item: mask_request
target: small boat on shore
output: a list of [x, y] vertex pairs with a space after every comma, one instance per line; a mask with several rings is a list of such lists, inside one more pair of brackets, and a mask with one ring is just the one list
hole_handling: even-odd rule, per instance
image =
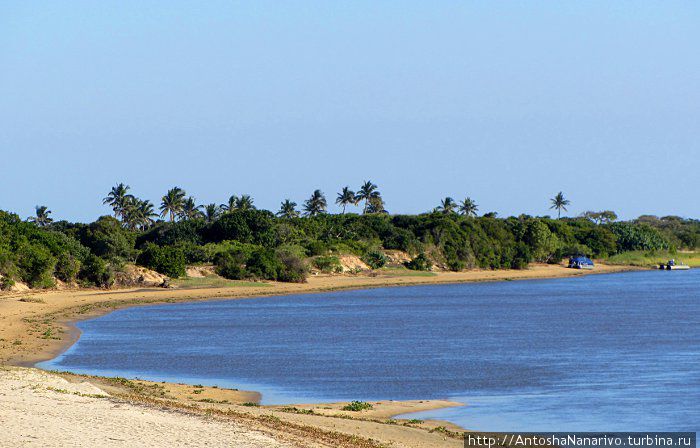
[[586, 270], [594, 269], [594, 265], [593, 261], [589, 258], [584, 256], [577, 256], [569, 258], [569, 263], [568, 267], [576, 269], [588, 269]]
[[690, 268], [691, 267], [683, 263], [678, 263], [677, 264], [675, 260], [668, 260], [670, 261], [666, 263], [662, 263], [659, 265], [659, 269], [664, 270], [689, 270]]

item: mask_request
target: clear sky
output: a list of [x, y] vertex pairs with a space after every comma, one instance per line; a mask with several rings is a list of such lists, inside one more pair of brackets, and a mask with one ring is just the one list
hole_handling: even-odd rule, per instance
[[646, 213], [700, 218], [700, 3], [691, 1], [543, 1], [539, 2], [399, 1], [105, 1], [35, 2], [0, 1], [0, 207], [28, 216], [37, 204], [50, 206], [56, 219], [89, 220], [110, 212], [100, 201], [114, 183], [126, 182], [138, 196], [157, 202], [167, 188], [178, 184], [202, 203], [225, 201], [231, 194], [251, 193], [257, 206], [275, 210], [287, 196], [300, 204], [317, 187], [333, 202], [342, 185], [356, 188], [367, 178], [379, 185], [391, 213], [412, 213], [430, 210], [445, 196], [475, 198], [482, 212], [548, 214], [548, 199], [562, 189], [571, 202], [570, 216], [589, 209], [613, 209], [626, 219]]

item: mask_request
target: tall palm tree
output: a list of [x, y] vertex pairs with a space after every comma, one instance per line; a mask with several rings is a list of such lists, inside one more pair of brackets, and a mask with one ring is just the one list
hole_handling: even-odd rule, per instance
[[441, 204], [436, 210], [441, 212], [445, 214], [449, 214], [454, 212], [457, 205], [453, 198], [449, 197], [444, 198], [446, 199], [441, 200]]
[[561, 216], [561, 210], [568, 211], [566, 207], [568, 205], [570, 205], [570, 201], [566, 199], [561, 191], [554, 197], [550, 200], [552, 204], [551, 209], [556, 209], [558, 212], [558, 220]]
[[230, 196], [227, 203], [226, 204], [222, 204], [220, 205], [220, 209], [225, 212], [229, 212], [235, 210], [236, 208], [236, 204], [238, 200], [238, 196], [234, 195], [233, 195], [231, 196]]
[[125, 204], [122, 213], [122, 219], [124, 227], [133, 230], [139, 229], [144, 230], [148, 229], [154, 222], [154, 217], [159, 216], [155, 212], [153, 203], [148, 200], [141, 200], [138, 198], [132, 196]]
[[462, 200], [459, 206], [459, 210], [463, 215], [472, 217], [477, 215], [475, 214], [478, 210], [478, 205], [470, 198], [468, 197]]
[[53, 219], [48, 216], [53, 212], [45, 206], [35, 206], [35, 216], [27, 218], [27, 220], [34, 223], [39, 226], [43, 227], [53, 222]]
[[372, 197], [369, 201], [369, 205], [367, 208], [366, 213], [371, 214], [384, 214], [388, 213], [385, 208], [383, 198], [379, 195]]
[[372, 198], [380, 196], [380, 192], [378, 190], [378, 186], [370, 181], [365, 181], [358, 192], [356, 194], [355, 199], [357, 203], [364, 200], [365, 202], [363, 213], [366, 213]]
[[357, 203], [355, 193], [347, 186], [342, 189], [342, 190], [337, 196], [335, 203], [342, 206], [342, 213], [344, 214], [346, 210], [346, 205], [353, 205]]
[[219, 216], [221, 212], [220, 206], [214, 203], [209, 203], [204, 208], [204, 215], [206, 222], [210, 223], [216, 220]]
[[194, 198], [190, 196], [183, 202], [182, 207], [180, 214], [181, 219], [186, 220], [193, 220], [202, 217], [201, 205], [196, 205], [196, 202]]
[[160, 208], [161, 213], [161, 217], [169, 216], [171, 222], [175, 220], [175, 217], [181, 213], [186, 195], [185, 191], [178, 187], [174, 187], [167, 192], [165, 196], [163, 196]]
[[236, 204], [236, 209], [242, 211], [255, 209], [253, 202], [254, 202], [251, 196], [246, 194], [237, 199]]
[[313, 193], [310, 199], [306, 200], [304, 206], [305, 216], [313, 217], [325, 213], [327, 206], [327, 202], [325, 196], [321, 191], [322, 190], [317, 189]]
[[248, 210], [255, 209], [254, 204], [253, 206], [254, 201], [250, 195], [243, 195], [239, 197], [236, 195], [232, 195], [229, 199], [227, 204], [222, 204], [221, 207], [222, 210], [231, 212], [235, 210]]
[[123, 217], [123, 212], [129, 201], [134, 196], [128, 194], [129, 186], [122, 183], [120, 183], [113, 188], [103, 200], [103, 204], [109, 205], [113, 209], [115, 217]]
[[287, 218], [287, 219], [299, 217], [299, 213], [296, 209], [297, 203], [290, 200], [291, 199], [287, 199], [281, 203], [280, 209], [277, 213], [277, 216], [283, 218]]

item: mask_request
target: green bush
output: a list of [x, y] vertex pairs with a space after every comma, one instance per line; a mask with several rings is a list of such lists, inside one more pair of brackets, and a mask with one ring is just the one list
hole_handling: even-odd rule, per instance
[[13, 287], [16, 283], [12, 278], [3, 276], [0, 280], [0, 290], [5, 291], [6, 291]]
[[323, 255], [327, 253], [329, 249], [328, 245], [321, 241], [311, 241], [306, 244], [307, 254], [312, 257], [315, 256]]
[[290, 282], [301, 283], [305, 282], [308, 270], [303, 260], [292, 252], [287, 252], [283, 251], [278, 253], [278, 256], [281, 262], [281, 267], [278, 274], [278, 280], [284, 282]]
[[217, 254], [214, 261], [216, 267], [215, 269], [217, 274], [225, 278], [235, 280], [243, 279], [247, 277], [247, 273], [245, 267], [245, 263], [247, 258], [243, 252], [237, 251], [229, 251], [227, 252], [222, 252]]
[[106, 262], [101, 258], [91, 253], [86, 259], [80, 268], [78, 276], [82, 283], [88, 285], [92, 285], [100, 287], [110, 287], [113, 283], [113, 272]]
[[362, 401], [352, 401], [351, 403], [343, 407], [342, 410], [347, 411], [359, 412], [360, 411], [373, 409], [373, 405], [369, 403]]
[[59, 254], [55, 269], [55, 276], [60, 280], [67, 283], [71, 283], [75, 281], [80, 270], [80, 262], [69, 253], [63, 253]]
[[364, 261], [370, 268], [374, 269], [378, 269], [386, 265], [387, 259], [386, 255], [384, 253], [377, 251], [370, 251], [362, 257], [362, 261]]
[[281, 262], [272, 249], [261, 248], [252, 252], [246, 262], [246, 270], [249, 277], [257, 279], [277, 280], [279, 272], [281, 268]]
[[22, 245], [17, 252], [17, 264], [21, 280], [34, 288], [48, 288], [54, 286], [53, 276], [56, 265], [56, 259], [46, 247], [35, 245]]
[[342, 273], [343, 269], [340, 260], [337, 256], [318, 256], [312, 260], [313, 266], [322, 272], [327, 273]]
[[410, 261], [403, 264], [410, 270], [426, 271], [430, 271], [432, 268], [432, 263], [428, 257], [424, 253], [421, 253], [415, 257]]
[[149, 243], [139, 255], [137, 259], [137, 264], [154, 270], [171, 278], [177, 278], [185, 275], [186, 265], [184, 253], [182, 249], [178, 247], [168, 246], [161, 247]]

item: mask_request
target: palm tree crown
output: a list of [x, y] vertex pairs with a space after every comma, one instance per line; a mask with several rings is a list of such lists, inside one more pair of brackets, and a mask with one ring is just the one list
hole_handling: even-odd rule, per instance
[[325, 213], [327, 206], [327, 202], [325, 196], [321, 191], [317, 189], [313, 193], [311, 197], [305, 202], [304, 207], [305, 215], [310, 217], [319, 215]]
[[555, 197], [551, 199], [552, 207], [551, 205], [550, 209], [556, 209], [558, 212], [558, 220], [561, 216], [561, 210], [568, 211], [566, 206], [570, 204], [570, 201], [566, 199], [561, 191], [555, 196]]
[[170, 222], [174, 221], [175, 217], [179, 215], [182, 211], [184, 203], [184, 199], [186, 195], [185, 191], [178, 187], [174, 187], [167, 192], [165, 196], [163, 196], [160, 208], [162, 218], [169, 214]]
[[277, 217], [287, 218], [289, 219], [299, 217], [299, 213], [296, 209], [297, 203], [290, 200], [291, 199], [287, 199], [281, 203], [280, 209], [277, 213]]
[[368, 208], [370, 204], [370, 199], [380, 196], [380, 192], [378, 190], [378, 186], [370, 181], [365, 181], [358, 192], [356, 194], [355, 198], [356, 202], [365, 201], [363, 213], [367, 213]]
[[190, 196], [183, 202], [180, 214], [181, 219], [186, 220], [191, 220], [196, 219], [202, 216], [201, 205], [196, 205], [196, 202], [194, 198]]
[[459, 210], [463, 215], [468, 216], [476, 216], [476, 212], [478, 211], [478, 205], [470, 198], [468, 197], [461, 201], [459, 206]]
[[437, 209], [437, 210], [443, 212], [441, 213], [449, 214], [454, 212], [457, 206], [457, 205], [453, 198], [449, 197], [444, 198], [446, 199], [441, 200], [441, 204]]
[[229, 199], [227, 204], [222, 204], [220, 209], [231, 212], [235, 210], [250, 210], [255, 209], [254, 204], [253, 206], [254, 201], [250, 195], [243, 195], [239, 197], [236, 195], [232, 195]]
[[353, 205], [357, 203], [355, 192], [354, 192], [347, 186], [342, 189], [342, 190], [337, 196], [335, 203], [342, 206], [342, 212], [344, 215], [347, 205]]
[[120, 183], [113, 188], [103, 200], [103, 204], [109, 205], [113, 209], [115, 217], [123, 217], [124, 210], [133, 196], [128, 194], [129, 186], [122, 183]]
[[28, 221], [35, 223], [39, 226], [43, 227], [53, 222], [53, 219], [48, 216], [53, 212], [45, 206], [35, 206], [35, 216], [28, 218]]
[[210, 223], [216, 220], [219, 216], [221, 212], [221, 208], [218, 204], [214, 203], [209, 203], [204, 208], [204, 216], [206, 221]]
[[153, 203], [148, 200], [141, 200], [138, 198], [130, 196], [127, 200], [122, 211], [122, 220], [126, 228], [133, 230], [137, 229], [144, 230], [150, 227], [154, 222], [154, 217], [159, 216], [155, 212]]

